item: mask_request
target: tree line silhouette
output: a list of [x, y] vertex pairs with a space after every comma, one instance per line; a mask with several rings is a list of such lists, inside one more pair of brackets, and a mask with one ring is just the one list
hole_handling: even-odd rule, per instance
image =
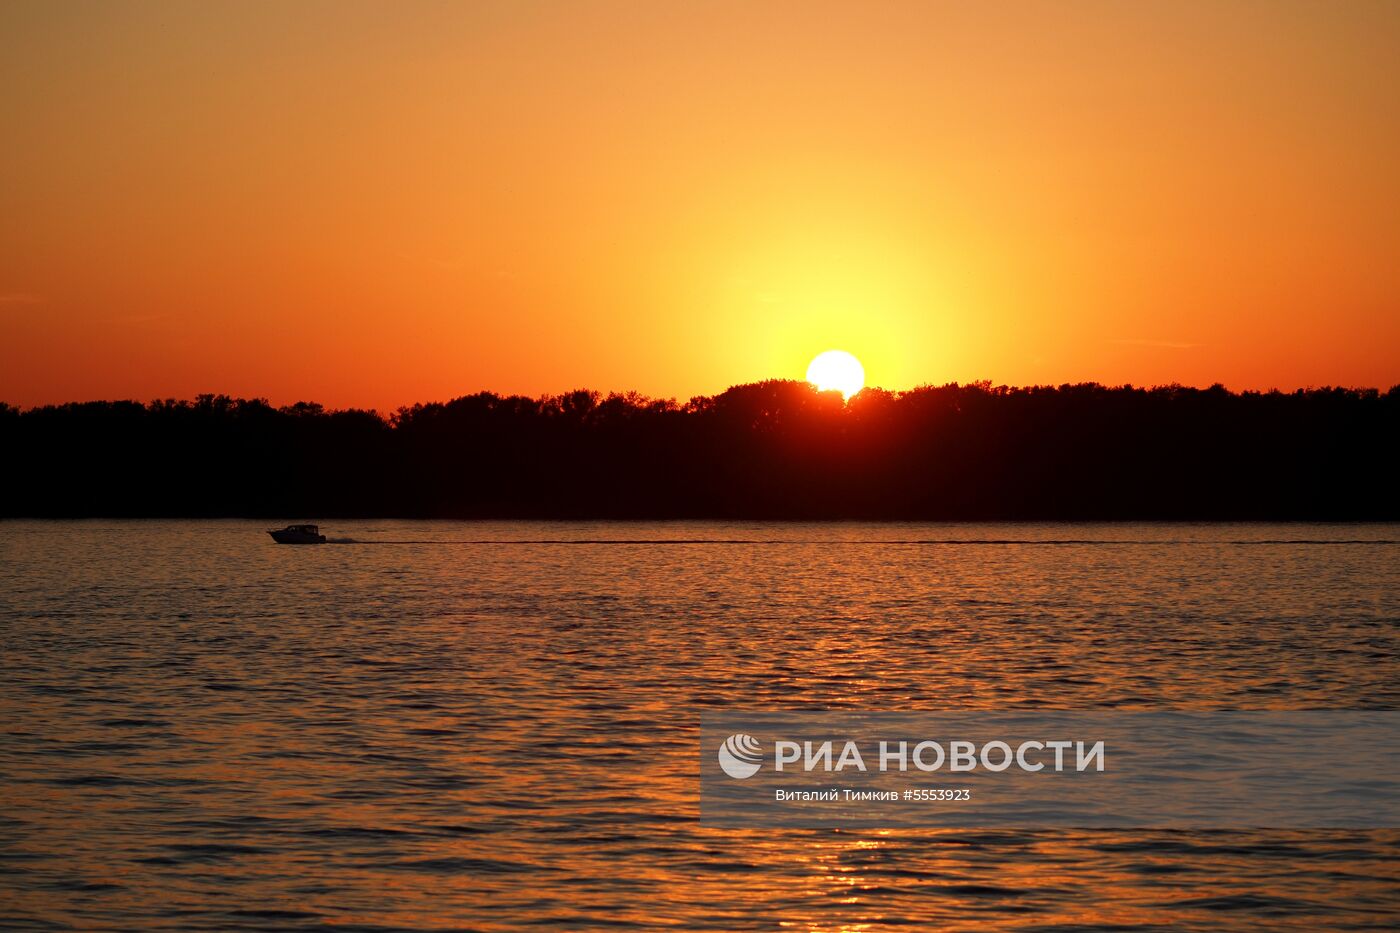
[[771, 380], [684, 402], [588, 391], [538, 398], [483, 393], [401, 409], [387, 417], [366, 410], [329, 410], [311, 402], [276, 408], [264, 401], [205, 394], [191, 401], [73, 403], [22, 410], [0, 403], [0, 516], [255, 516], [271, 518], [404, 517], [1062, 520], [1169, 519], [1400, 519], [1396, 488], [1400, 385], [1387, 390], [1330, 388], [1260, 393], [1168, 386], [1148, 389], [1087, 384], [1019, 388], [979, 384], [928, 386], [898, 393], [869, 388], [849, 401], [796, 381]]

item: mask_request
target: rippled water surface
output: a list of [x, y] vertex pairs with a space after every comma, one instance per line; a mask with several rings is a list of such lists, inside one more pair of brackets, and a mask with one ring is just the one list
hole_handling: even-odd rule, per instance
[[697, 826], [697, 725], [704, 708], [1394, 708], [1400, 705], [1400, 527], [1389, 525], [1033, 525], [336, 523], [326, 547], [275, 546], [256, 522], [4, 522], [0, 529], [0, 929], [711, 929], [715, 930], [1394, 929], [1400, 922], [1400, 832], [804, 831], [724, 831]]

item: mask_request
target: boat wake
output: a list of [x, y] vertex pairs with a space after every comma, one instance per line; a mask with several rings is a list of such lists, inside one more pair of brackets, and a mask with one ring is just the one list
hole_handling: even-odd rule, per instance
[[1400, 539], [1250, 539], [1217, 541], [1199, 540], [1047, 539], [837, 539], [825, 540], [791, 539], [649, 538], [625, 539], [617, 538], [543, 539], [420, 539], [368, 540], [348, 538], [327, 538], [326, 544], [381, 545], [551, 545], [808, 545], [812, 544], [902, 546], [1144, 546], [1149, 547], [1194, 545], [1267, 546], [1292, 545], [1398, 545]]

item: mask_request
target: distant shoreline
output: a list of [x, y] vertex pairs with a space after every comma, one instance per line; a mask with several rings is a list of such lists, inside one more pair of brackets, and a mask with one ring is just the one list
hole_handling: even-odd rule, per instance
[[1222, 388], [1069, 386], [1013, 388], [980, 384], [927, 387], [899, 394], [868, 389], [848, 402], [799, 382], [777, 380], [740, 386], [686, 403], [583, 391], [536, 399], [481, 394], [403, 409], [386, 418], [365, 410], [331, 411], [309, 402], [275, 409], [264, 401], [204, 395], [190, 402], [89, 402], [24, 410], [0, 406], [0, 518], [236, 518], [721, 521], [1155, 522], [1390, 521], [1400, 519], [1400, 495], [1393, 477], [1400, 456], [1400, 388], [1231, 393]]

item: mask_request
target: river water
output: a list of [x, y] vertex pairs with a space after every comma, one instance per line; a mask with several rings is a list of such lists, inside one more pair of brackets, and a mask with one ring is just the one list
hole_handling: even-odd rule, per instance
[[719, 930], [1394, 929], [1400, 922], [1400, 831], [732, 830], [698, 823], [699, 715], [718, 709], [1395, 709], [1400, 703], [1400, 525], [1051, 525], [336, 522], [325, 547], [279, 547], [252, 521], [0, 522], [0, 929], [401, 930], [630, 929]]

